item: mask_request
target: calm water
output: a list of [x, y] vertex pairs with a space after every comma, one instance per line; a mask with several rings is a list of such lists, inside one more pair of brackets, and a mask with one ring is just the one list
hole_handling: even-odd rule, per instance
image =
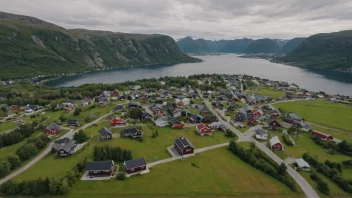
[[163, 66], [159, 65], [155, 66], [120, 69], [105, 71], [99, 71], [73, 76], [64, 77], [46, 83], [47, 85], [59, 87], [78, 86], [83, 84], [92, 83], [113, 83], [148, 78], [157, 78], [163, 76], [186, 76], [194, 74], [208, 73], [229, 74], [246, 74], [274, 80], [284, 81], [297, 84], [302, 87], [306, 88], [313, 91], [324, 91], [333, 94], [342, 94], [352, 96], [352, 74], [333, 72], [314, 72], [294, 67], [268, 62], [270, 61], [259, 59], [249, 59], [241, 58], [233, 54], [226, 54], [228, 55], [214, 56], [197, 56], [205, 61], [201, 63], [182, 64], [167, 66]]

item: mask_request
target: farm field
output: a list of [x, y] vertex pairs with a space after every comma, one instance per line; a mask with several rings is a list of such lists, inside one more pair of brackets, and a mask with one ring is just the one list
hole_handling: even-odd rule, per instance
[[[155, 128], [155, 126], [148, 125], [141, 128], [144, 133], [144, 142], [142, 143], [137, 140], [129, 139], [131, 138], [116, 138], [109, 141], [100, 142], [98, 139], [98, 130], [105, 126], [109, 126], [107, 122], [101, 122], [96, 126], [92, 126], [86, 129], [88, 136], [95, 136], [82, 149], [70, 157], [61, 159], [56, 157], [53, 153], [46, 156], [22, 174], [15, 178], [17, 181], [29, 179], [35, 179], [39, 177], [60, 177], [75, 166], [76, 163], [86, 158], [92, 161], [93, 149], [95, 145], [108, 145], [119, 146], [122, 148], [130, 149], [134, 158], [145, 157], [148, 162], [150, 162], [171, 157], [167, 150], [167, 147], [172, 146], [174, 141], [177, 137], [184, 136], [188, 138], [196, 148], [200, 148], [223, 143], [228, 142], [232, 139], [225, 137], [223, 132], [217, 131], [211, 136], [202, 137], [197, 134], [194, 127], [187, 128], [183, 130], [174, 130], [170, 128]], [[159, 137], [153, 139], [152, 134], [154, 129], [158, 129]], [[119, 133], [123, 129], [119, 128], [120, 129], [113, 129], [113, 133]], [[49, 169], [44, 167], [52, 167]]]
[[285, 96], [285, 92], [279, 90], [275, 90], [269, 87], [264, 86], [260, 86], [260, 90], [246, 90], [246, 92], [251, 93], [257, 94], [271, 98], [276, 99], [281, 98]]
[[[119, 195], [121, 197], [148, 197], [185, 196], [189, 197], [194, 196], [200, 197], [223, 196], [237, 196], [241, 197], [245, 196], [276, 197], [299, 197], [300, 194], [294, 193], [286, 186], [262, 172], [250, 166], [228, 151], [227, 148], [218, 148], [183, 160], [179, 160], [155, 166], [150, 169], [150, 173], [144, 175], [131, 177], [123, 181], [112, 180], [88, 182], [90, 181], [78, 181], [69, 192], [68, 197], [106, 197]], [[197, 164], [198, 168], [190, 164]], [[138, 185], [138, 190], [135, 189]]]
[[344, 104], [338, 103], [332, 103], [328, 101], [322, 100], [309, 100], [305, 101], [299, 101], [287, 103], [276, 104], [274, 105], [276, 108], [280, 108], [285, 112], [295, 112], [299, 116], [303, 117], [307, 121], [333, 128], [342, 130], [347, 132], [352, 133], [352, 107]]

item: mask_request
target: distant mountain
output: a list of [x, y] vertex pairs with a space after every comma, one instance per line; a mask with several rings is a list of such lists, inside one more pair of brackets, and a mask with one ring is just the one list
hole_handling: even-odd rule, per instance
[[213, 41], [209, 40], [199, 39], [194, 39], [191, 37], [186, 37], [177, 41], [177, 44], [181, 50], [182, 51], [186, 53], [208, 53], [212, 52], [231, 53], [243, 53], [245, 50], [253, 40], [251, 39], [243, 38], [245, 39], [225, 40]]
[[207, 41], [203, 39], [198, 39], [194, 40], [193, 38], [189, 36], [181, 39], [177, 41], [177, 44], [181, 51], [185, 53], [199, 53], [208, 52], [212, 52], [212, 50], [208, 48], [208, 41]]
[[259, 39], [252, 42], [245, 51], [245, 53], [250, 54], [268, 53], [277, 53], [280, 51], [280, 47], [275, 41], [271, 39], [266, 38], [264, 39]]
[[253, 41], [254, 40], [250, 39], [244, 38], [245, 39], [240, 39], [230, 40], [226, 42], [220, 51], [220, 52], [229, 53], [244, 53], [244, 52]]
[[301, 44], [304, 39], [307, 39], [306, 38], [301, 38], [303, 37], [299, 38], [295, 38], [291, 40], [290, 40], [285, 44], [281, 47], [280, 53], [284, 53], [285, 54], [289, 53], [293, 51]]
[[284, 57], [276, 59], [278, 61], [298, 66], [304, 68], [314, 69], [331, 70], [350, 72], [352, 72], [352, 30], [348, 30], [344, 31], [331, 33], [324, 33], [318, 34], [311, 36], [306, 39], [293, 51]]
[[182, 52], [171, 37], [157, 34], [134, 34], [118, 33], [103, 31], [77, 30], [68, 30], [36, 18], [0, 12], [0, 79], [19, 78], [41, 75], [80, 72], [91, 70], [130, 66], [137, 66], [157, 64], [169, 64], [187, 62], [196, 62], [201, 60], [190, 57]]
[[280, 47], [284, 46], [286, 43], [290, 41], [290, 39], [272, 39], [273, 41], [277, 43]]

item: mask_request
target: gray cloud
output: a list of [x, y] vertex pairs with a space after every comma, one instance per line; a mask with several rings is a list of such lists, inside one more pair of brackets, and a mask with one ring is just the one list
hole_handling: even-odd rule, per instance
[[300, 36], [307, 36], [317, 33], [352, 29], [352, 1], [348, 0], [235, 0], [98, 0], [62, 0], [58, 1], [38, 0], [0, 0], [1, 11], [32, 16], [48, 21], [67, 28], [79, 28], [107, 30], [119, 32], [154, 33], [167, 34], [177, 39], [189, 35], [196, 38], [217, 39], [230, 39], [246, 37], [255, 38], [290, 38]]

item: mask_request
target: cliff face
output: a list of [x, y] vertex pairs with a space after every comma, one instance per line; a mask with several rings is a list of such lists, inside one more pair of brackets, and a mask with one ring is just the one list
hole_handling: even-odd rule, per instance
[[19, 78], [50, 74], [77, 72], [98, 69], [157, 64], [170, 64], [186, 62], [196, 62], [200, 60], [188, 56], [180, 51], [175, 42], [172, 38], [164, 35], [129, 34], [98, 31], [93, 31], [77, 29], [73, 30], [68, 30], [50, 23], [31, 17], [9, 14], [0, 12], [0, 70], [0, 79]]
[[352, 72], [352, 30], [330, 33], [318, 34], [308, 37], [304, 41], [300, 43], [296, 49], [282, 58], [278, 59], [279, 61], [298, 66], [304, 68], [312, 69], [333, 70], [339, 71]]

